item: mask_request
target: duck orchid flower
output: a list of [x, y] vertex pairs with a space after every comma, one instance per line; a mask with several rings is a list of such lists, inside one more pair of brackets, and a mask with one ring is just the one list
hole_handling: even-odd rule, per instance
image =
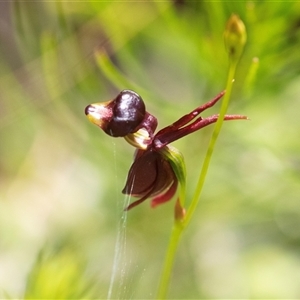
[[[121, 193], [140, 198], [124, 209], [129, 210], [149, 198], [152, 198], [151, 206], [153, 207], [171, 200], [176, 193], [179, 183], [184, 194], [185, 186], [185, 168], [183, 156], [177, 149], [169, 145], [171, 143], [206, 126], [216, 122], [219, 116], [218, 114], [205, 118], [200, 117], [200, 113], [216, 104], [226, 92], [224, 91], [219, 94], [213, 99], [203, 105], [198, 107], [172, 124], [162, 129], [155, 134], [157, 126], [157, 118], [147, 112], [144, 102], [140, 95], [130, 90], [123, 90], [114, 99], [107, 102], [91, 104], [85, 108], [85, 113], [90, 121], [101, 128], [105, 133], [113, 137], [122, 137], [133, 146], [137, 148], [133, 163], [130, 168], [125, 186]], [[247, 117], [242, 115], [225, 115], [224, 120], [230, 120], [247, 119]]]

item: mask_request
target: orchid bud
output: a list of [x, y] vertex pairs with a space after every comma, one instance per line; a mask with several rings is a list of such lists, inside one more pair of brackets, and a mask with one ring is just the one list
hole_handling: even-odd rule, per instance
[[229, 57], [232, 61], [237, 62], [242, 54], [247, 37], [245, 26], [242, 20], [237, 15], [233, 14], [228, 20], [224, 34], [225, 46], [228, 52], [229, 56]]

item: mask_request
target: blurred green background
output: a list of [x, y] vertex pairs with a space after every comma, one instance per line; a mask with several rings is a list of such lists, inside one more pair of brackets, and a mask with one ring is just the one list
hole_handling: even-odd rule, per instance
[[[228, 63], [223, 43], [223, 31], [227, 20], [232, 13], [237, 13], [247, 26], [248, 40], [238, 68], [229, 113], [248, 115], [251, 121], [225, 122], [214, 154], [196, 216], [183, 237], [176, 259], [169, 294], [169, 298], [296, 298], [300, 297], [300, 84], [300, 2], [240, 1], [181, 1], [103, 1], [83, 2], [55, 1], [51, 2], [13, 1], [0, 3], [0, 246], [0, 297], [73, 299], [85, 298], [154, 299], [173, 220], [174, 201], [152, 210], [148, 201], [129, 212], [127, 218], [122, 212], [125, 198], [121, 193], [134, 151], [124, 140], [110, 138], [85, 118], [84, 109], [90, 103], [106, 101], [116, 96], [128, 80], [144, 98], [149, 112], [158, 117], [160, 129], [215, 96], [225, 87]], [[212, 130], [211, 126], [174, 143], [186, 158], [188, 177], [188, 201], [192, 195]], [[105, 49], [110, 61], [121, 73], [113, 72], [97, 64], [94, 52]], [[218, 106], [204, 115], [218, 112]]]

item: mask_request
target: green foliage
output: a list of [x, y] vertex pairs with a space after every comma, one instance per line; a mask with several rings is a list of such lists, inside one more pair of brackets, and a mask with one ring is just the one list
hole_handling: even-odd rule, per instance
[[[122, 140], [109, 138], [85, 119], [84, 108], [87, 104], [109, 100], [129, 84], [141, 94], [149, 111], [158, 117], [160, 129], [211, 98], [225, 87], [229, 61], [224, 46], [223, 32], [226, 22], [233, 13], [240, 16], [247, 28], [247, 43], [237, 69], [229, 113], [240, 113], [249, 116], [250, 122], [231, 122], [223, 128], [215, 149], [198, 209], [179, 250], [171, 280], [170, 298], [299, 298], [299, 282], [300, 208], [299, 203], [299, 116], [300, 2], [238, 1], [184, 1], [170, 2], [152, 1], [128, 2], [124, 1], [48, 2], [13, 1], [1, 4], [0, 61], [0, 288], [12, 298], [107, 298], [113, 266], [115, 243], [124, 200], [121, 192], [132, 157], [132, 148]], [[121, 299], [154, 298], [170, 228], [173, 221], [174, 202], [152, 210], [146, 202], [127, 214], [126, 239], [121, 246], [122, 264], [118, 266], [112, 296]], [[187, 167], [187, 199], [191, 199], [212, 130], [208, 128], [176, 142], [176, 147], [183, 153]], [[59, 250], [52, 250], [63, 235], [73, 239], [63, 238], [65, 246]], [[118, 82], [107, 74], [115, 68], [121, 75]], [[98, 68], [104, 58], [109, 58], [111, 69]], [[94, 55], [104, 50], [107, 56]]]
[[59, 249], [50, 253], [43, 253], [46, 251], [41, 251], [37, 257], [37, 259], [30, 272], [27, 279], [27, 283], [25, 289], [24, 299], [73, 299], [92, 298], [97, 297], [98, 293], [95, 292], [95, 285], [86, 273], [85, 270], [85, 266], [80, 256], [72, 249]]

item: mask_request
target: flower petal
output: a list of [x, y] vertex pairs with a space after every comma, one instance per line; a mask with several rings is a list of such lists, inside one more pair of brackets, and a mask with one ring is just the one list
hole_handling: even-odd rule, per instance
[[[129, 172], [126, 184], [122, 192], [126, 194], [141, 198], [129, 205], [125, 210], [128, 210], [144, 201], [148, 198], [156, 196], [159, 197], [153, 202], [164, 202], [172, 198], [172, 197], [176, 191], [177, 185], [177, 180], [169, 161], [165, 159], [161, 152], [157, 152], [151, 149], [146, 150], [138, 150], [135, 157], [135, 160], [130, 169]], [[166, 188], [167, 190], [166, 194], [160, 195], [160, 194], [165, 192]]]
[[160, 194], [152, 199], [151, 203], [151, 207], [156, 207], [156, 206], [164, 203], [172, 199], [172, 198], [175, 194], [177, 189], [178, 184], [177, 180], [174, 180], [172, 184], [167, 190], [164, 194]]
[[149, 192], [152, 188], [155, 181], [157, 177], [157, 153], [152, 151], [147, 151], [139, 150], [136, 154], [135, 160], [130, 169], [128, 175], [126, 183], [122, 193], [131, 195], [136, 196], [142, 196]]

